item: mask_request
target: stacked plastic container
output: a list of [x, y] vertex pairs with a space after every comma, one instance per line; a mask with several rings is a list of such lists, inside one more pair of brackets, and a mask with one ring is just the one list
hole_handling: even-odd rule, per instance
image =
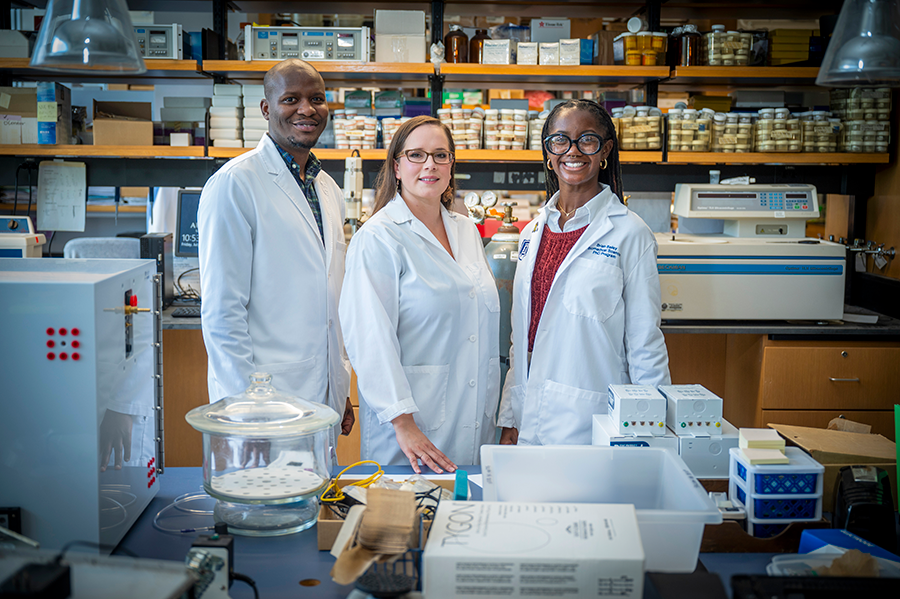
[[824, 111], [812, 111], [799, 114], [802, 136], [802, 152], [837, 152], [839, 139], [843, 128], [840, 118], [831, 117], [831, 113]]
[[758, 538], [768, 538], [781, 533], [793, 521], [816, 521], [821, 520], [824, 467], [799, 448], [787, 447], [784, 455], [790, 460], [789, 464], [769, 465], [751, 465], [739, 448], [730, 448], [729, 483], [729, 497], [733, 503], [745, 509], [748, 534]]
[[620, 150], [627, 151], [661, 150], [662, 146], [663, 119], [661, 111], [657, 107], [639, 106], [625, 106], [627, 107], [613, 109], [613, 119], [619, 135]]
[[536, 118], [529, 120], [529, 149], [534, 150], [541, 151], [543, 142], [542, 133], [544, 124], [549, 113], [546, 111], [541, 113]]
[[409, 120], [411, 117], [402, 117], [398, 118], [394, 117], [388, 117], [381, 119], [383, 144], [386, 149], [391, 142], [394, 134], [399, 128], [401, 124]]
[[268, 129], [268, 123], [262, 116], [260, 105], [265, 96], [264, 85], [242, 85], [242, 100], [244, 115], [242, 123], [243, 127], [242, 137], [244, 147], [248, 148], [252, 148], [257, 146], [262, 137]]
[[242, 121], [244, 114], [242, 98], [242, 87], [237, 85], [223, 84], [214, 84], [214, 92], [210, 114], [210, 124], [209, 137], [214, 147], [243, 148]]
[[683, 109], [673, 108], [668, 111], [668, 150], [683, 152], [706, 152], [710, 151], [713, 118], [715, 114], [713, 110], [706, 109], [699, 111], [687, 108]]
[[347, 109], [343, 111], [337, 109], [334, 114], [333, 123], [335, 138], [335, 145], [337, 149], [372, 149], [376, 148], [377, 130], [377, 118], [373, 116], [358, 115], [355, 109]]
[[486, 128], [485, 115], [493, 111], [485, 111], [481, 108], [470, 109], [459, 106], [438, 110], [438, 117], [451, 131], [456, 150], [473, 149], [480, 149], [482, 145], [482, 135]]
[[749, 58], [753, 40], [752, 34], [735, 31], [725, 31], [725, 25], [712, 25], [712, 31], [705, 34], [701, 41], [701, 64], [709, 66], [748, 66]]
[[754, 115], [747, 113], [716, 113], [713, 118], [710, 149], [714, 152], [734, 153], [749, 152], [753, 150], [753, 123]]
[[853, 88], [851, 89], [836, 89], [831, 91], [831, 110], [835, 117], [839, 117], [844, 124], [839, 144], [840, 151], [858, 153], [887, 153], [890, 140], [891, 90], [887, 88]]
[[788, 108], [764, 108], [759, 110], [754, 135], [754, 152], [802, 152], [802, 132], [799, 118], [791, 114]]

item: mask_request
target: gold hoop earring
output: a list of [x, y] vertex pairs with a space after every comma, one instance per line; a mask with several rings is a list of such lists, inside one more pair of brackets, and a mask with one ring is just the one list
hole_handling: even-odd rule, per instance
[[607, 159], [603, 159], [600, 165], [600, 169], [604, 171], [607, 167], [608, 166]]
[[547, 163], [547, 166], [548, 170], [553, 171], [553, 168], [550, 159], [548, 159], [546, 165]]

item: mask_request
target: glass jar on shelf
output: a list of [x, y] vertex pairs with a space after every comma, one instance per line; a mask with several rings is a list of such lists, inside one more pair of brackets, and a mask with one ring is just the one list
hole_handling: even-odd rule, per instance
[[678, 66], [696, 66], [700, 64], [700, 35], [695, 25], [691, 24], [684, 25], [683, 34], [680, 39], [680, 50]]
[[723, 44], [725, 40], [725, 25], [717, 24], [712, 26], [711, 31], [705, 34], [703, 37], [701, 49], [701, 58], [702, 64], [709, 66], [722, 66], [722, 56]]

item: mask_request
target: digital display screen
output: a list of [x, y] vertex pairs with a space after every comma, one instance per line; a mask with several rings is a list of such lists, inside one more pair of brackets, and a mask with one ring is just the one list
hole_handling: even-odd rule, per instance
[[175, 255], [182, 257], [199, 257], [199, 238], [197, 222], [197, 216], [201, 192], [197, 191], [188, 191], [182, 190], [178, 192], [177, 209], [177, 223]]
[[353, 34], [338, 34], [337, 37], [338, 47], [345, 48], [353, 48], [354, 44]]
[[805, 193], [785, 193], [784, 196], [787, 199], [807, 199], [808, 195]]

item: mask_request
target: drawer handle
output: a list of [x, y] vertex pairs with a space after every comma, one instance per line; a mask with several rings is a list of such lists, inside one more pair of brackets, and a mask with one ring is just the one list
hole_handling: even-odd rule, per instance
[[833, 382], [860, 382], [860, 378], [840, 378], [830, 377], [830, 381]]

